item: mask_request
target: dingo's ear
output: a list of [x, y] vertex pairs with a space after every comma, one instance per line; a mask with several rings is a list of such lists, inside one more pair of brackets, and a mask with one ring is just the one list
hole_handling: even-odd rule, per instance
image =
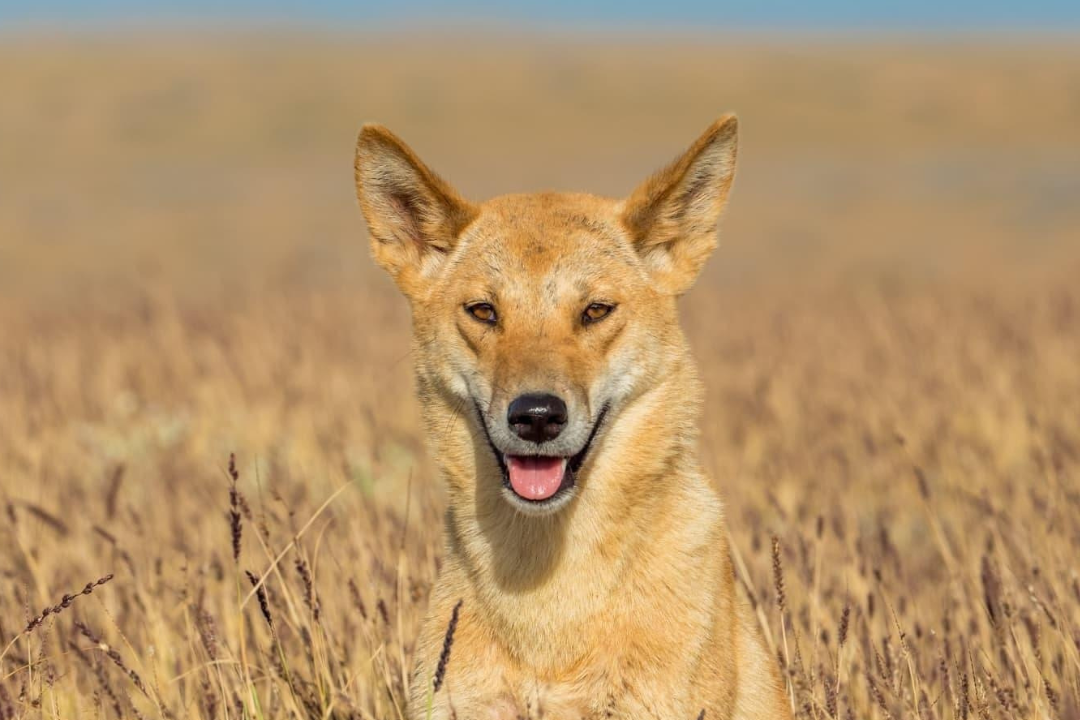
[[358, 198], [369, 227], [373, 257], [394, 279], [407, 296], [421, 290], [419, 283], [432, 275], [456, 242], [460, 233], [476, 214], [475, 207], [460, 197], [452, 187], [424, 165], [408, 146], [383, 126], [365, 123], [359, 134], [355, 158], [355, 174]]
[[691, 286], [717, 243], [717, 228], [734, 176], [737, 148], [737, 118], [733, 115], [726, 115], [715, 122], [681, 157], [638, 187], [622, 204], [621, 215], [638, 252], [662, 288], [673, 294], [681, 294]]

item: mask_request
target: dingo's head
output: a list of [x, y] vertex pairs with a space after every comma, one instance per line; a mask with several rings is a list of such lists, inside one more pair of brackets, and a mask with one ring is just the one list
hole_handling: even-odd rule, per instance
[[[372, 252], [410, 301], [414, 324], [416, 361], [422, 401], [441, 464], [463, 489], [501, 493], [517, 510], [532, 514], [553, 513], [570, 501], [577, 485], [587, 482], [593, 455], [603, 452], [605, 431], [634, 401], [684, 367], [684, 346], [674, 300], [690, 287], [716, 243], [716, 230], [732, 181], [736, 162], [737, 122], [733, 115], [715, 122], [680, 158], [619, 201], [587, 195], [550, 193], [504, 196], [473, 205], [429, 169], [402, 141], [380, 125], [364, 125], [357, 144], [356, 167], [357, 194], [370, 229]], [[451, 436], [449, 426], [463, 413], [472, 443]], [[653, 418], [661, 433], [671, 419]]]

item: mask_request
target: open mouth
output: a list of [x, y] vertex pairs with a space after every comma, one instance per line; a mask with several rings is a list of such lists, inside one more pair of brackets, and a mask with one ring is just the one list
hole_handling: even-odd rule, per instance
[[571, 456], [555, 456], [538, 453], [530, 455], [512, 455], [501, 452], [492, 441], [483, 415], [477, 402], [477, 414], [489, 445], [500, 467], [504, 487], [522, 501], [537, 506], [553, 503], [575, 485], [576, 476], [583, 464], [608, 411], [607, 404], [602, 408], [581, 451]]

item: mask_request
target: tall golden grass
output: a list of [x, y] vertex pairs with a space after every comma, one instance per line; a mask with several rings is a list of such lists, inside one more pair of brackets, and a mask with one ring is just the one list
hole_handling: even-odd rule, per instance
[[[720, 252], [684, 305], [685, 324], [707, 384], [701, 452], [726, 501], [737, 569], [785, 676], [796, 713], [803, 718], [1080, 718], [1080, 219], [1076, 50], [1069, 47], [660, 43], [570, 40], [486, 41], [448, 51], [444, 40], [213, 38], [4, 40], [0, 65], [18, 69], [0, 97], [0, 585], [0, 717], [401, 718], [411, 648], [441, 556], [441, 491], [412, 396], [406, 307], [370, 265], [350, 182], [351, 137], [360, 120], [384, 120], [470, 195], [548, 186], [623, 193], [724, 109], [739, 110], [746, 130], [739, 181]], [[456, 657], [450, 647], [438, 691], [453, 692]]]

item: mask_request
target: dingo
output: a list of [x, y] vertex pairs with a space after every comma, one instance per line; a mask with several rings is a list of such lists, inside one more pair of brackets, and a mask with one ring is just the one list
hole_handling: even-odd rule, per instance
[[[411, 304], [417, 384], [432, 450], [448, 486], [446, 558], [416, 650], [409, 711], [413, 719], [510, 720], [518, 717], [695, 720], [787, 719], [791, 716], [778, 671], [747, 604], [737, 592], [721, 503], [695, 456], [701, 386], [677, 318], [676, 299], [690, 287], [712, 250], [736, 165], [737, 121], [726, 115], [710, 127], [680, 158], [619, 201], [583, 194], [546, 193], [502, 196], [474, 205], [426, 167], [402, 141], [380, 125], [365, 125], [359, 135], [355, 165], [358, 197], [369, 227], [374, 259], [389, 272]], [[436, 692], [434, 680], [448, 623], [461, 601], [449, 662]]]

